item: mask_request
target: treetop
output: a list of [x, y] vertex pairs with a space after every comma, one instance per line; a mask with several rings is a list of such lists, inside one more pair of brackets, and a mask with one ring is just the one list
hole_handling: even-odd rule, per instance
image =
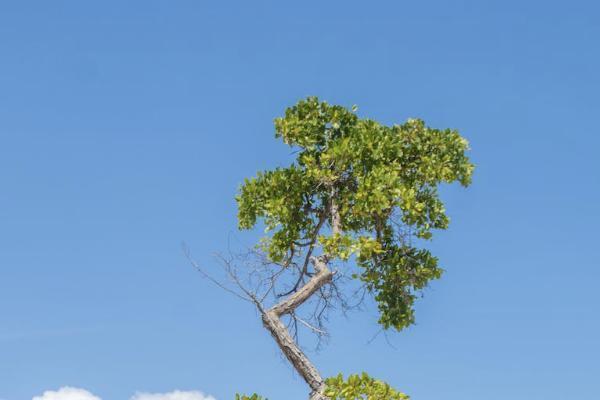
[[401, 329], [414, 322], [413, 304], [418, 294], [432, 279], [439, 278], [442, 272], [437, 259], [427, 249], [419, 248], [415, 243], [430, 239], [434, 230], [448, 228], [449, 219], [437, 191], [440, 184], [457, 182], [465, 187], [469, 185], [474, 167], [467, 156], [468, 142], [456, 130], [430, 128], [420, 119], [410, 119], [404, 123], [387, 126], [356, 114], [356, 107], [349, 108], [324, 102], [315, 97], [310, 97], [285, 110], [285, 115], [275, 120], [275, 135], [296, 150], [296, 158], [289, 167], [260, 172], [255, 177], [245, 180], [237, 196], [239, 228], [252, 229], [260, 219], [267, 229], [261, 245], [272, 262], [287, 266], [302, 264], [303, 256], [321, 253], [330, 261], [352, 261], [359, 268], [353, 277], [362, 281], [377, 301], [380, 313], [380, 324], [385, 328]]

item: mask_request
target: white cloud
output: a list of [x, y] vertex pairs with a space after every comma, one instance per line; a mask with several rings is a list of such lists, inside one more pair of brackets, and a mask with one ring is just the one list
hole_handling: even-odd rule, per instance
[[[215, 398], [198, 391], [176, 391], [165, 393], [150, 393], [138, 392], [129, 400], [215, 400]], [[46, 391], [40, 396], [36, 396], [31, 400], [101, 400], [100, 398], [83, 389], [71, 387], [63, 387], [56, 391]]]
[[64, 387], [56, 391], [48, 391], [44, 392], [41, 396], [36, 396], [31, 400], [102, 400], [96, 396], [85, 390], [71, 387]]
[[201, 392], [195, 391], [174, 391], [167, 393], [138, 393], [133, 396], [131, 400], [215, 400], [214, 397], [205, 395]]

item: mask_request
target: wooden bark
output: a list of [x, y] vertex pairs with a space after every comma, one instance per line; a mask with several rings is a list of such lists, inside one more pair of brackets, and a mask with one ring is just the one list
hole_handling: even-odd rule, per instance
[[272, 335], [282, 352], [309, 386], [312, 391], [311, 399], [327, 399], [324, 397], [317, 397], [322, 394], [324, 381], [318, 371], [291, 336], [287, 328], [282, 322], [280, 318], [284, 315], [292, 312], [307, 300], [317, 291], [332, 280], [333, 274], [327, 267], [321, 256], [313, 258], [313, 263], [317, 272], [306, 284], [295, 293], [269, 310], [262, 314], [263, 325]]
[[[328, 267], [329, 255], [325, 254], [318, 257], [312, 257], [308, 254], [314, 267], [316, 274], [303, 286], [290, 296], [262, 314], [263, 325], [270, 333], [285, 356], [311, 389], [310, 400], [329, 400], [323, 393], [325, 387], [323, 379], [318, 371], [294, 340], [287, 328], [281, 321], [281, 317], [294, 311], [325, 285], [331, 282], [334, 274]], [[330, 221], [333, 235], [341, 233], [341, 222], [338, 207], [335, 201], [336, 191], [332, 190], [329, 206]]]

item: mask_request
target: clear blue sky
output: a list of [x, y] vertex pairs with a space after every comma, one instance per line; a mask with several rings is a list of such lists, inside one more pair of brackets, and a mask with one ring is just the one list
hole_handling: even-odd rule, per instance
[[452, 222], [449, 231], [437, 235], [431, 246], [447, 271], [418, 304], [418, 325], [402, 333], [367, 343], [377, 331], [375, 309], [331, 321], [332, 342], [313, 358], [325, 375], [366, 370], [411, 394], [415, 400], [519, 400], [598, 399], [600, 347], [598, 237], [600, 185], [598, 119], [600, 107], [600, 7], [594, 1], [315, 1], [292, 2], [92, 1], [2, 1], [0, 20], [0, 399], [29, 400], [43, 391], [68, 385], [83, 388], [106, 400], [127, 400], [136, 391], [202, 390], [221, 400], [232, 399], [234, 391], [257, 391], [273, 399], [306, 400], [306, 388], [280, 356], [253, 309], [204, 282], [183, 257], [179, 244], [185, 240], [201, 262], [212, 266], [211, 252], [225, 249], [228, 235], [236, 230], [234, 194], [245, 176], [290, 161], [290, 151], [274, 139], [272, 119], [300, 98], [311, 95], [346, 105], [358, 104], [360, 114], [389, 124], [420, 116], [431, 126], [457, 128], [470, 140], [477, 169], [472, 187], [443, 190]]

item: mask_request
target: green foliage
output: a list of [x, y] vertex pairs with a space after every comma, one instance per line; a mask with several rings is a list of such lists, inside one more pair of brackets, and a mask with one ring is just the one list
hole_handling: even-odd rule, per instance
[[[429, 128], [422, 120], [412, 119], [401, 125], [386, 126], [372, 120], [359, 118], [353, 110], [319, 101], [316, 97], [310, 97], [287, 109], [284, 116], [275, 120], [276, 136], [297, 150], [295, 162], [290, 166], [260, 173], [244, 182], [237, 197], [240, 229], [249, 229], [262, 219], [268, 232], [261, 244], [272, 261], [288, 265], [303, 247], [318, 247], [333, 260], [354, 260], [362, 271], [354, 276], [363, 281], [377, 300], [380, 313], [380, 324], [385, 328], [401, 329], [414, 322], [413, 302], [430, 280], [439, 278], [442, 273], [437, 260], [426, 250], [415, 247], [414, 241], [431, 239], [433, 230], [447, 228], [449, 220], [438, 194], [438, 186], [443, 183], [457, 182], [466, 187], [470, 183], [473, 167], [466, 155], [469, 143], [454, 130]], [[332, 234], [329, 206], [332, 199], [337, 205], [341, 222], [341, 233]]]
[[[364, 372], [360, 375], [351, 375], [345, 381], [342, 374], [325, 380], [326, 388], [324, 394], [331, 400], [409, 400], [409, 396], [395, 390], [386, 383], [372, 378]], [[255, 393], [250, 396], [237, 394], [235, 396], [235, 400], [268, 400]]]
[[340, 373], [338, 376], [326, 379], [326, 387], [325, 394], [331, 400], [408, 400], [410, 397], [403, 393], [397, 391], [392, 388], [386, 383], [372, 378], [363, 372], [361, 375], [350, 375], [346, 381]]
[[257, 395], [255, 392], [253, 395], [249, 396], [244, 395], [236, 394], [235, 400], [269, 400], [267, 399], [262, 398], [264, 397]]

